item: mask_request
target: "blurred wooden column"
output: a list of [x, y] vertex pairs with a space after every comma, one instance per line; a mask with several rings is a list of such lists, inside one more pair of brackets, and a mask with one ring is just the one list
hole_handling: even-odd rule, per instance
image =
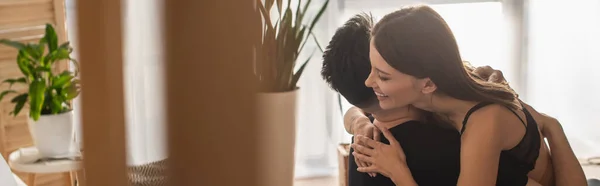
[[257, 177], [261, 170], [257, 162], [258, 152], [257, 136], [261, 134], [257, 128], [255, 109], [255, 83], [253, 79], [253, 63], [252, 42], [259, 40], [260, 16], [254, 9], [255, 0], [165, 0], [166, 57], [167, 112], [169, 135], [169, 158], [172, 172], [170, 185], [203, 186], [258, 186]]
[[77, 17], [79, 49], [81, 66], [81, 79], [83, 90], [82, 95], [82, 122], [84, 151], [85, 185], [90, 186], [127, 186], [126, 164], [124, 102], [122, 40], [122, 25], [121, 0], [85, 0], [77, 2]]

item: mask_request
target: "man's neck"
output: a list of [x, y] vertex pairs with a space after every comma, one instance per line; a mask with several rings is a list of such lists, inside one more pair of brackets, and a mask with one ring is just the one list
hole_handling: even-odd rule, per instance
[[387, 128], [392, 128], [400, 124], [413, 120], [422, 120], [421, 116], [421, 111], [413, 107], [401, 107], [403, 108], [399, 108], [388, 110], [381, 110], [373, 113], [373, 117], [380, 123]]

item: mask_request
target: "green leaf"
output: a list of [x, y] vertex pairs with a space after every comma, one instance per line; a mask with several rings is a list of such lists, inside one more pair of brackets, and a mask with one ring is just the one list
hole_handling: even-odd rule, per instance
[[271, 22], [270, 13], [265, 9], [264, 5], [263, 5], [261, 0], [256, 0], [261, 3], [260, 6], [258, 6], [263, 16], [263, 20], [265, 21], [266, 26], [273, 28], [273, 24]]
[[45, 41], [46, 40], [49, 51], [50, 52], [52, 52], [58, 48], [58, 39], [55, 30], [51, 24], [46, 24], [46, 31], [44, 37]]
[[67, 101], [71, 100], [75, 98], [79, 95], [80, 91], [79, 82], [78, 80], [74, 80], [65, 88], [66, 90], [66, 95], [64, 100]]
[[1, 39], [0, 42], [0, 44], [6, 45], [17, 49], [19, 50], [23, 50], [21, 49], [25, 48], [25, 44], [15, 41], [13, 41], [5, 39]]
[[277, 69], [286, 69], [281, 67], [281, 65], [285, 65], [284, 63], [288, 62], [286, 58], [290, 56], [286, 55], [286, 46], [289, 46], [288, 42], [292, 42], [291, 41], [288, 36], [291, 32], [290, 30], [292, 26], [292, 13], [291, 9], [286, 9], [286, 11], [283, 17], [277, 37], [276, 42], [277, 40], [277, 57], [276, 57], [278, 64], [277, 63], [278, 67]]
[[324, 51], [315, 35], [312, 33], [311, 34], [311, 35], [313, 39], [316, 44], [318, 49], [319, 49], [322, 54]]
[[21, 83], [26, 84], [27, 82], [26, 78], [24, 77], [20, 77], [22, 78], [14, 79], [7, 79], [2, 82], [3, 83], [9, 83], [9, 88], [11, 88], [14, 83]]
[[17, 96], [10, 101], [13, 103], [15, 103], [15, 107], [12, 113], [15, 116], [17, 116], [20, 112], [24, 106], [28, 98], [28, 94], [26, 93]]
[[[302, 15], [303, 13], [301, 9], [300, 9], [302, 2], [303, 1], [299, 0], [296, 9], [295, 23], [295, 27], [299, 27], [302, 23], [303, 15]], [[311, 3], [310, 2], [310, 0], [308, 0], [307, 4]]]
[[27, 44], [24, 49], [27, 53], [28, 54], [33, 58], [34, 62], [39, 61], [42, 56], [44, 52], [44, 47], [40, 45], [36, 44]]
[[5, 96], [11, 93], [16, 93], [16, 91], [12, 90], [7, 90], [0, 93], [0, 102], [4, 97]]
[[305, 37], [305, 35], [304, 35], [307, 28], [307, 27], [303, 25], [300, 30], [296, 35], [296, 43], [294, 43], [293, 47], [295, 47], [297, 49], [296, 54], [297, 56], [302, 50], [302, 48], [300, 48], [300, 45]]
[[57, 61], [70, 59], [70, 54], [72, 51], [72, 47], [71, 49], [68, 42], [59, 47], [55, 50], [51, 52], [48, 53], [44, 59], [44, 61], [42, 64], [42, 66], [51, 66]]
[[[328, 6], [329, 0], [326, 0], [326, 1], [321, 8], [315, 17], [310, 25], [308, 33], [311, 34], [313, 30], [314, 27], [319, 20], [322, 15]], [[308, 40], [304, 40], [304, 43], [301, 45], [300, 50], [302, 49]]]
[[63, 88], [69, 85], [74, 77], [71, 72], [67, 71], [64, 71], [64, 72], [52, 78], [52, 88]]
[[316, 24], [320, 19], [320, 18], [323, 14], [325, 10], [326, 10], [328, 6], [329, 0], [326, 0], [325, 2], [313, 20], [309, 28], [309, 33], [312, 33], [312, 30]]
[[29, 67], [31, 67], [31, 62], [27, 56], [28, 56], [26, 52], [24, 50], [20, 50], [18, 55], [17, 58], [17, 63], [19, 68], [23, 74], [27, 77], [31, 77], [32, 75], [31, 70], [33, 70]]
[[51, 115], [52, 114], [56, 114], [62, 112], [62, 105], [63, 101], [59, 95], [57, 95], [57, 92], [51, 91], [47, 91], [46, 95], [46, 102], [49, 107]]
[[78, 76], [80, 66], [79, 65], [78, 61], [74, 59], [71, 59], [71, 61], [74, 66], [74, 76]]
[[281, 8], [282, 10], [282, 4], [283, 6], [282, 1], [283, 0], [277, 0], [277, 6], [279, 15], [280, 14], [281, 14], [282, 12]]
[[299, 17], [296, 18], [298, 23], [302, 23], [303, 18], [305, 17], [306, 13], [308, 10], [309, 5], [311, 4], [312, 0], [308, 0], [305, 4], [303, 8], [304, 9], [299, 10], [299, 12], [301, 12], [299, 16]]
[[293, 78], [290, 84], [290, 90], [294, 90], [297, 86], [297, 83], [301, 76], [306, 66], [310, 60], [312, 56], [312, 54], [302, 65], [298, 70], [295, 74], [294, 72]]
[[58, 47], [61, 48], [72, 48], [70, 46], [70, 42], [66, 42], [62, 44]]
[[35, 68], [34, 71], [39, 72], [51, 72], [52, 69], [48, 66], [39, 66]]
[[265, 6], [266, 10], [270, 11], [274, 3], [274, 0], [265, 0]]
[[56, 53], [53, 56], [53, 60], [61, 60], [70, 59], [70, 56], [71, 50], [68, 46], [66, 47], [61, 47], [54, 51]]
[[44, 79], [38, 78], [39, 79], [34, 79], [31, 83], [29, 89], [30, 116], [35, 122], [39, 119], [44, 101], [45, 97], [46, 83]]
[[47, 42], [46, 38], [41, 38], [38, 43], [38, 45], [43, 46], [47, 44]]

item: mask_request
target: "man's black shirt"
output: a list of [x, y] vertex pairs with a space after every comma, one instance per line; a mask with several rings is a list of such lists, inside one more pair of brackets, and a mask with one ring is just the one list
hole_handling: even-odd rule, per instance
[[[460, 170], [460, 135], [457, 130], [442, 127], [432, 124], [415, 121], [409, 121], [389, 129], [392, 134], [401, 145], [406, 155], [407, 164], [415, 181], [420, 186], [456, 186]], [[357, 172], [358, 167], [352, 154], [354, 150], [350, 148], [349, 161], [349, 165], [348, 186], [395, 186], [392, 180], [378, 173], [376, 177], [371, 177], [366, 173]], [[388, 140], [382, 136], [381, 143], [389, 144]]]

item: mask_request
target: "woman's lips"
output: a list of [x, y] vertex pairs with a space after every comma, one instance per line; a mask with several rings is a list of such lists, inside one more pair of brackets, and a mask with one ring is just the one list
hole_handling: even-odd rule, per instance
[[388, 97], [389, 96], [382, 93], [380, 93], [376, 91], [373, 92], [379, 97], [383, 97], [382, 98]]

